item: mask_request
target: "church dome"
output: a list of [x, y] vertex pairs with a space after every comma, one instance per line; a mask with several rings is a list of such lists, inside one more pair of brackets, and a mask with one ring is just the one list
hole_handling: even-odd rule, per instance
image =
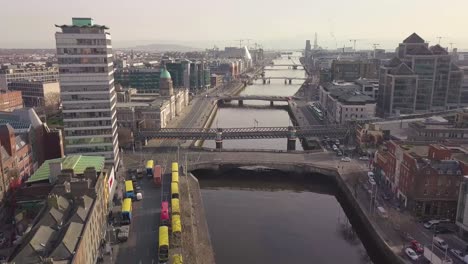
[[171, 75], [170, 74], [167, 70], [166, 68], [162, 68], [161, 72], [160, 79], [171, 79]]

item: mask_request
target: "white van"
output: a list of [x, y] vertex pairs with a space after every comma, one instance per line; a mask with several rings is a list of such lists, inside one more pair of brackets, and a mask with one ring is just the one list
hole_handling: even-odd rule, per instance
[[427, 221], [425, 224], [424, 222], [424, 227], [427, 229], [431, 229], [433, 227], [435, 226], [433, 225], [437, 225], [441, 222], [438, 220], [430, 220], [431, 221]]

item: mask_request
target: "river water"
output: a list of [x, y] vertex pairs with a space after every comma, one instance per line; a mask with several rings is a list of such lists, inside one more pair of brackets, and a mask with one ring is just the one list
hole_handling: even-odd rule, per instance
[[[195, 172], [200, 181], [206, 214], [217, 263], [222, 264], [249, 264], [302, 263], [333, 264], [337, 263], [356, 264], [371, 263], [366, 251], [337, 200], [335, 187], [324, 180], [309, 182], [289, 180], [292, 177], [276, 177], [273, 181], [270, 176], [282, 173], [269, 171], [236, 170], [211, 178], [205, 178], [213, 172]], [[237, 102], [219, 109], [212, 127], [288, 126], [292, 123], [285, 109], [271, 108], [269, 102], [253, 101], [245, 101], [243, 107], [237, 106]], [[270, 84], [263, 85], [261, 79], [244, 90], [241, 95], [273, 95], [292, 96], [299, 88], [302, 82], [297, 80], [285, 85], [283, 80], [271, 80]], [[271, 139], [257, 140], [224, 140], [223, 148], [275, 149], [286, 150], [286, 139]], [[304, 71], [288, 69], [266, 71], [266, 76], [304, 77]], [[291, 63], [287, 55], [273, 62], [276, 64]], [[214, 141], [205, 141], [204, 147], [214, 147]], [[302, 146], [297, 142], [296, 149], [301, 150]], [[291, 57], [298, 63], [299, 57]]]

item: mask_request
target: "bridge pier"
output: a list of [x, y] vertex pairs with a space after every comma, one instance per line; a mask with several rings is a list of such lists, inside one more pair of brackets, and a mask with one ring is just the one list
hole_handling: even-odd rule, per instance
[[293, 70], [297, 70], [298, 68], [298, 66], [293, 66]]
[[289, 84], [292, 84], [292, 79], [287, 80], [289, 81]]
[[216, 144], [216, 149], [222, 149], [223, 144], [222, 135], [222, 129], [220, 128], [218, 128], [216, 134], [215, 142]]
[[274, 101], [270, 101], [270, 106], [274, 106]]
[[285, 79], [284, 82], [284, 84], [287, 84], [287, 79]]
[[263, 78], [263, 84], [266, 84], [266, 80], [267, 79]]
[[296, 149], [296, 140], [297, 138], [296, 134], [296, 130], [294, 127], [290, 126], [289, 125], [288, 129], [287, 146], [287, 151], [295, 151]]
[[272, 83], [271, 82], [271, 78], [269, 79], [268, 80], [268, 84]]
[[238, 100], [238, 104], [239, 106], [243, 106], [243, 100]]

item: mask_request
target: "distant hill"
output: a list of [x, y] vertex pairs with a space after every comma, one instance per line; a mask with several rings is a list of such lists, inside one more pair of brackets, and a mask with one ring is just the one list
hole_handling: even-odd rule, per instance
[[143, 51], [150, 51], [165, 52], [169, 51], [182, 52], [197, 51], [202, 49], [181, 45], [173, 44], [148, 44], [146, 45], [140, 45], [132, 47], [125, 48], [126, 50], [130, 50], [130, 49], [134, 50]]

